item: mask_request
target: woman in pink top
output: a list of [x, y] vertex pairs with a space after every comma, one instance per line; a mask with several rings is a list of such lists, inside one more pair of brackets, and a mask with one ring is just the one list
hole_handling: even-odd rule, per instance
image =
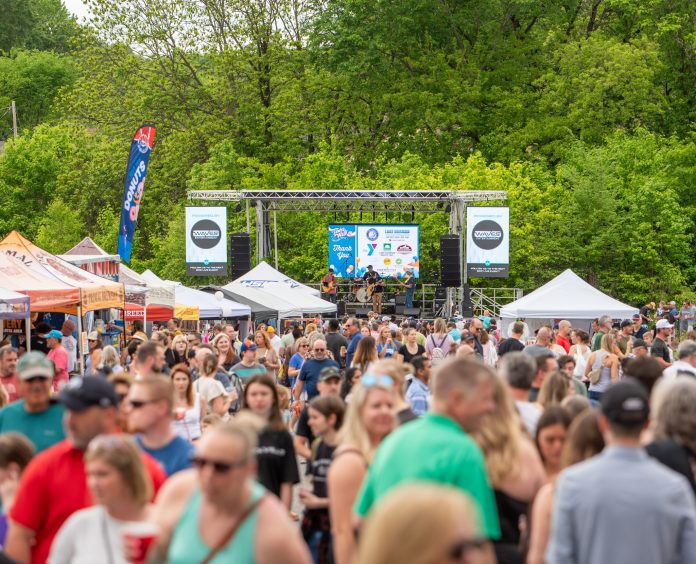
[[61, 332], [57, 330], [52, 330], [46, 336], [48, 349], [49, 347], [48, 359], [52, 361], [55, 367], [55, 375], [53, 381], [55, 392], [59, 392], [62, 387], [69, 381], [69, 374], [68, 369], [69, 359], [67, 351], [62, 347], [61, 343], [63, 336]]

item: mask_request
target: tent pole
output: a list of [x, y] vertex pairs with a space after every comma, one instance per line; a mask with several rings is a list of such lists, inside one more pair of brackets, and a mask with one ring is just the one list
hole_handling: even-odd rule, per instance
[[80, 352], [80, 375], [84, 377], [84, 356], [85, 352], [82, 349], [82, 345], [83, 341], [82, 336], [83, 330], [82, 313], [81, 306], [78, 304], [77, 309], [78, 335]]
[[26, 347], [27, 352], [31, 352], [31, 344], [30, 340], [31, 336], [31, 316], [30, 316], [25, 319]]

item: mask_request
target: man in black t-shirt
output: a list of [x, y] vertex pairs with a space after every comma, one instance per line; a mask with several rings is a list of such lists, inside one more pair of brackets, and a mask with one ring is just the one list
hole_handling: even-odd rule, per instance
[[367, 265], [367, 271], [363, 277], [365, 283], [372, 286], [373, 310], [376, 313], [380, 314], [382, 309], [382, 302], [383, 284], [381, 276], [373, 269], [372, 265]]
[[663, 369], [672, 365], [668, 347], [667, 342], [672, 330], [673, 326], [667, 319], [659, 319], [656, 324], [656, 334], [650, 352], [651, 356], [655, 358], [659, 362]]
[[500, 357], [504, 356], [507, 352], [520, 351], [524, 350], [524, 345], [521, 340], [524, 333], [524, 325], [520, 322], [514, 322], [510, 331], [511, 337], [505, 339], [500, 343], [498, 351], [499, 358]]
[[347, 349], [349, 343], [345, 337], [339, 333], [339, 321], [336, 319], [329, 320], [328, 331], [325, 336], [325, 338], [328, 350], [332, 353], [334, 359], [341, 367], [345, 367], [345, 358], [341, 358], [341, 348], [344, 347]]
[[[308, 460], [311, 458], [311, 446], [315, 438], [308, 424], [308, 407], [306, 404], [300, 414], [297, 426], [294, 441], [294, 445], [296, 453]], [[320, 396], [333, 395], [338, 396], [340, 392], [340, 375], [338, 369], [332, 365], [321, 370], [317, 387]]]

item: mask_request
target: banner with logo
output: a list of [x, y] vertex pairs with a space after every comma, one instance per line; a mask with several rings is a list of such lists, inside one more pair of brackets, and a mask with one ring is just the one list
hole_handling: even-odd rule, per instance
[[145, 179], [151, 151], [153, 146], [156, 128], [148, 125], [144, 125], [138, 129], [132, 141], [127, 168], [118, 239], [118, 254], [125, 263], [130, 263], [131, 250], [144, 188]]
[[187, 275], [194, 276], [227, 276], [227, 207], [186, 207], [186, 267]]
[[467, 268], [468, 277], [498, 277], [505, 278], [509, 276], [509, 207], [467, 207], [467, 244], [466, 248]]
[[352, 277], [362, 277], [370, 264], [383, 277], [404, 278], [407, 271], [411, 271], [415, 277], [419, 278], [419, 253], [420, 229], [418, 225], [405, 225], [383, 224], [375, 225], [331, 224], [329, 228], [329, 266], [339, 278]]

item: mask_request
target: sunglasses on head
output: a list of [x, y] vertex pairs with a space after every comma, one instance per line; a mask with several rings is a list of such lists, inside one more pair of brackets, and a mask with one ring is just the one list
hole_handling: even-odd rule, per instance
[[385, 375], [378, 375], [366, 374], [361, 377], [360, 383], [365, 387], [373, 387], [377, 386], [384, 387], [392, 387], [394, 383], [394, 379], [389, 376]]
[[473, 550], [481, 550], [488, 541], [485, 539], [465, 539], [458, 542], [452, 546], [449, 552], [449, 557], [453, 560], [461, 560], [465, 555]]
[[211, 466], [215, 472], [221, 474], [229, 472], [233, 469], [245, 466], [247, 464], [247, 460], [242, 460], [235, 462], [224, 462], [211, 460], [198, 456], [193, 456], [191, 459], [191, 464], [200, 471], [206, 466]]

